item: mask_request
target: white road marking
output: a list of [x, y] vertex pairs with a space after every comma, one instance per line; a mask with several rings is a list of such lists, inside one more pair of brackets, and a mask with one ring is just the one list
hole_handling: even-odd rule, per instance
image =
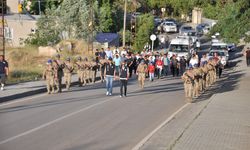
[[[0, 145], [7, 143], [16, 139], [32, 133], [44, 128], [61, 121], [77, 114], [92, 108], [99, 105], [106, 103], [112, 100], [117, 98], [118, 97], [113, 97], [109, 99], [95, 104], [91, 105], [87, 107], [85, 107], [77, 111], [75, 111], [73, 112], [58, 118], [54, 120], [41, 125], [35, 128], [31, 129], [27, 131], [17, 135], [9, 138], [0, 142]], [[153, 85], [159, 82], [155, 82], [147, 85]], [[134, 92], [139, 90], [139, 88], [136, 89], [130, 92]], [[20, 101], [15, 101], [17, 102], [13, 102], [13, 103], [22, 102]], [[28, 99], [24, 99], [26, 100], [22, 100], [24, 101], [28, 100]], [[33, 99], [31, 98], [33, 97], [29, 98], [30, 99]], [[42, 96], [41, 94], [40, 96]], [[6, 103], [5, 105], [7, 105]]]
[[106, 103], [117, 97], [113, 97], [108, 100], [97, 103], [81, 109], [68, 114], [54, 120], [46, 123], [37, 127], [22, 133], [7, 139], [0, 142], [0, 146], [2, 144], [4, 144], [11, 141], [23, 136], [27, 135], [44, 128], [51, 125], [68, 118], [72, 116], [87, 110], [92, 108], [98, 105], [102, 105], [100, 104]]
[[179, 109], [175, 112], [163, 122], [158, 126], [151, 132], [145, 137], [135, 146], [131, 149], [134, 150], [139, 150], [152, 136], [165, 125], [169, 122], [181, 111], [191, 103], [188, 103], [186, 104]]

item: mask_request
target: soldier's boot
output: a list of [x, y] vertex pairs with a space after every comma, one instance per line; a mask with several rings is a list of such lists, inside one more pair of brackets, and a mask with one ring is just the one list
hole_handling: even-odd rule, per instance
[[193, 103], [193, 101], [192, 97], [187, 97], [186, 100], [187, 103]]
[[51, 85], [52, 91], [51, 93], [55, 93], [54, 85]]
[[50, 87], [50, 85], [47, 85], [47, 94], [51, 94]]
[[144, 87], [144, 80], [140, 81], [142, 82], [142, 90]]
[[68, 82], [66, 85], [66, 90], [69, 91], [70, 89], [70, 84]]
[[79, 87], [81, 87], [83, 84], [80, 78], [78, 78]]

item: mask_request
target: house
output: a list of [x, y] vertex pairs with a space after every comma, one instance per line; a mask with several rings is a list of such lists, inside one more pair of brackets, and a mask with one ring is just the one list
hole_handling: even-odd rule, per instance
[[92, 43], [96, 46], [94, 47], [106, 47], [119, 46], [119, 34], [115, 33], [97, 33], [97, 35], [95, 37], [94, 43]]
[[35, 32], [37, 27], [36, 26], [37, 20], [40, 16], [29, 15], [23, 14], [19, 14], [18, 11], [18, 5], [20, 4], [21, 0], [7, 0], [7, 3], [6, 0], [5, 0], [5, 4], [4, 8], [6, 8], [5, 14], [4, 17], [4, 22], [1, 21], [0, 24], [4, 23], [5, 29], [4, 27], [6, 43], [7, 46], [16, 47], [23, 46], [23, 40], [27, 38], [29, 34], [33, 33]]

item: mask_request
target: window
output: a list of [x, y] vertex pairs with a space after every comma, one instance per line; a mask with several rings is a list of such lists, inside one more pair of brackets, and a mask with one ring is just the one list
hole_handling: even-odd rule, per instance
[[[3, 9], [4, 13], [5, 15], [7, 11], [6, 12], [7, 8], [7, 6], [6, 1], [8, 0], [2, 0], [0, 2], [0, 14], [2, 14], [2, 8], [5, 8]], [[2, 1], [3, 1], [3, 7], [2, 5]]]
[[5, 27], [4, 34], [5, 32], [5, 38], [8, 40], [12, 40], [13, 38], [13, 29], [8, 27]]

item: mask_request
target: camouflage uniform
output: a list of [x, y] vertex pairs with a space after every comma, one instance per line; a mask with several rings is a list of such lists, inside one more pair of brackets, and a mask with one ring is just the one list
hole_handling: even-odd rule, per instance
[[55, 70], [56, 70], [55, 82], [56, 88], [56, 93], [61, 92], [62, 90], [62, 78], [64, 75], [63, 71], [64, 65], [60, 59], [60, 57], [59, 57], [55, 60], [54, 61], [53, 65]]
[[84, 67], [83, 63], [80, 58], [78, 58], [78, 62], [75, 63], [77, 68], [77, 73], [79, 82], [79, 86], [82, 86], [84, 83]]
[[215, 75], [214, 67], [211, 61], [209, 61], [207, 65], [208, 69], [209, 78], [208, 81], [208, 86], [211, 86], [214, 82], [214, 73]]
[[94, 59], [89, 63], [90, 65], [90, 69], [91, 67], [90, 71], [89, 75], [90, 75], [91, 82], [92, 84], [95, 83], [96, 75], [97, 68], [97, 64], [95, 59]]
[[204, 91], [203, 82], [204, 71], [203, 71], [202, 67], [201, 67], [197, 68], [197, 69], [199, 73], [199, 93], [202, 93]]
[[137, 69], [138, 78], [139, 84], [140, 87], [143, 88], [144, 88], [144, 84], [147, 71], [147, 65], [143, 63], [140, 63]]
[[184, 86], [186, 101], [189, 103], [193, 102], [193, 96], [194, 80], [194, 76], [192, 72], [192, 70], [188, 70], [183, 74], [182, 78], [184, 82]]
[[208, 69], [207, 65], [203, 65], [205, 66], [201, 67], [203, 71], [202, 84], [203, 90], [207, 90], [206, 89], [208, 86], [207, 82], [208, 84], [208, 77], [209, 79], [208, 73]]
[[101, 82], [104, 82], [104, 78], [105, 66], [107, 62], [107, 60], [105, 59], [100, 59], [99, 63], [100, 65], [100, 70]]
[[199, 85], [200, 75], [198, 69], [199, 68], [195, 68], [194, 70], [193, 68], [194, 82], [194, 86], [193, 95], [194, 97], [198, 97], [199, 95]]
[[65, 81], [66, 89], [69, 90], [71, 83], [72, 71], [73, 73], [74, 68], [72, 64], [70, 63], [70, 59], [67, 59], [66, 63], [63, 65], [65, 65], [64, 69], [64, 73]]
[[43, 73], [43, 78], [46, 79], [47, 91], [48, 94], [54, 93], [54, 78], [56, 74], [56, 72], [53, 67], [51, 63], [47, 65]]
[[85, 58], [83, 65], [84, 63], [84, 74], [83, 72], [84, 76], [84, 85], [87, 85], [85, 84], [90, 83], [90, 75], [89, 75], [91, 67], [89, 63], [87, 58]]

